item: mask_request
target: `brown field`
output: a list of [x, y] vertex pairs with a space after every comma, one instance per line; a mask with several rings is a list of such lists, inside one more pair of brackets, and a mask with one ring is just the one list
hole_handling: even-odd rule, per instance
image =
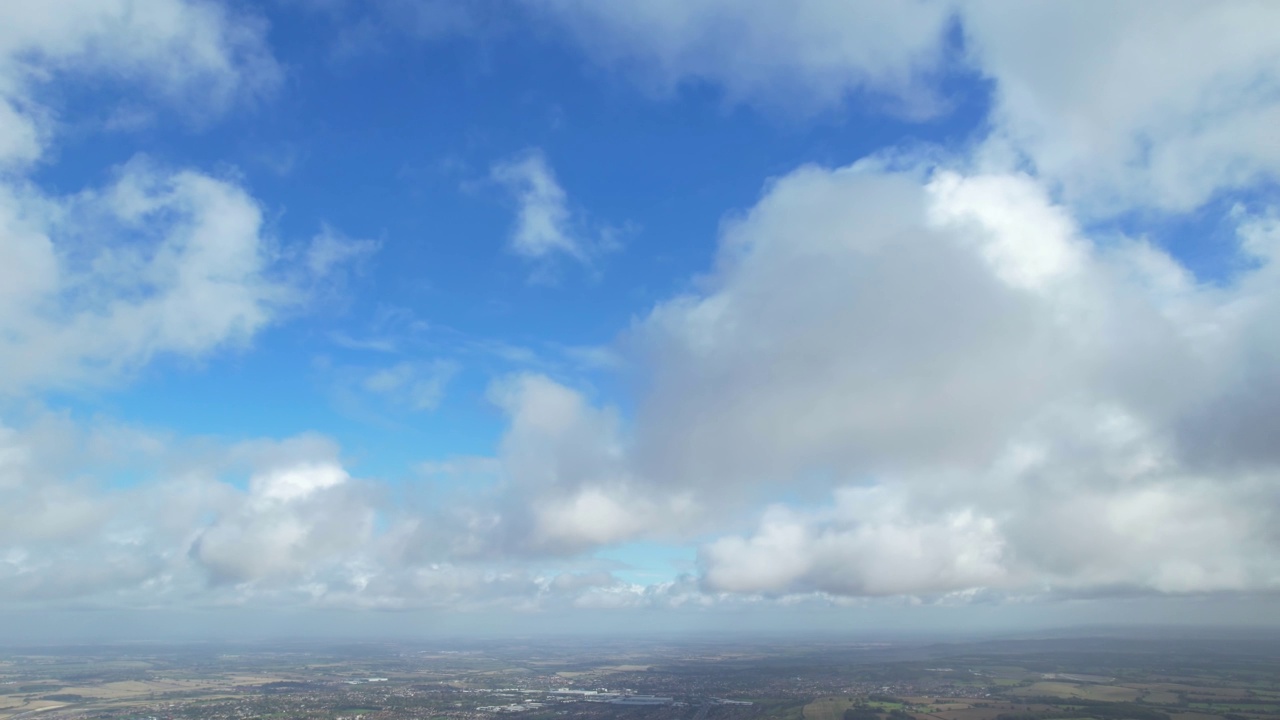
[[80, 695], [86, 698], [106, 700], [132, 698], [148, 695], [209, 690], [213, 688], [226, 687], [228, 682], [214, 683], [184, 680], [153, 680], [151, 681], [122, 681], [81, 687], [73, 686], [60, 689], [60, 693]]
[[1141, 694], [1140, 690], [1131, 687], [1089, 684], [1085, 685], [1056, 681], [1041, 681], [1028, 687], [1012, 690], [1009, 694], [1027, 697], [1041, 696], [1070, 697], [1111, 702], [1122, 702], [1133, 701]]
[[[175, 679], [160, 679], [141, 681], [124, 681], [78, 686], [64, 686], [49, 682], [27, 682], [24, 687], [35, 685], [48, 686], [42, 694], [55, 693], [81, 696], [88, 702], [98, 704], [127, 702], [153, 696], [180, 693], [197, 693], [206, 698], [225, 696], [236, 686], [260, 685], [278, 681], [283, 678], [255, 675], [232, 675], [225, 678], [193, 680]], [[40, 693], [11, 694], [0, 694], [0, 720], [12, 717], [17, 714], [66, 707], [69, 703], [39, 699]], [[0, 693], [13, 689], [0, 686]]]
[[8, 718], [20, 713], [24, 713], [36, 711], [50, 710], [65, 706], [65, 704], [51, 701], [35, 700], [28, 702], [11, 696], [7, 698], [0, 698], [0, 703], [3, 703], [11, 699], [17, 701], [16, 705], [7, 706], [0, 704], [0, 718]]
[[296, 679], [296, 676], [284, 674], [269, 676], [255, 675], [233, 675], [226, 676], [225, 682], [215, 680], [210, 683], [214, 685], [259, 685], [272, 683], [287, 680]]
[[1222, 720], [1221, 715], [1189, 712], [1187, 713], [1170, 714], [1171, 720]]
[[1239, 688], [1211, 687], [1185, 684], [1158, 683], [1138, 685], [1145, 688], [1173, 693], [1180, 692], [1193, 696], [1210, 696], [1227, 698], [1246, 697], [1247, 689]]
[[260, 685], [281, 681], [283, 677], [274, 677], [247, 675], [233, 675], [222, 679], [205, 680], [161, 679], [142, 681], [123, 681], [84, 686], [68, 686], [57, 691], [61, 693], [81, 695], [87, 698], [106, 700], [125, 699], [157, 694], [230, 691], [233, 687]]
[[940, 718], [943, 720], [992, 720], [999, 714], [1010, 711], [993, 708], [981, 708], [967, 707], [969, 708], [949, 710], [933, 713], [931, 717]]

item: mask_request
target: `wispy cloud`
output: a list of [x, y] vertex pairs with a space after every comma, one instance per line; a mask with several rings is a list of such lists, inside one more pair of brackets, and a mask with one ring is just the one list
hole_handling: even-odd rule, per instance
[[551, 277], [550, 264], [555, 258], [567, 257], [584, 265], [590, 265], [594, 257], [616, 247], [616, 233], [607, 229], [593, 229], [581, 214], [573, 210], [567, 194], [541, 149], [531, 149], [492, 166], [490, 177], [510, 193], [516, 205], [516, 218], [511, 232], [510, 247], [513, 252], [537, 263], [534, 280], [547, 280]]
[[428, 411], [436, 409], [442, 400], [448, 385], [460, 368], [457, 363], [449, 360], [439, 360], [429, 363], [404, 362], [375, 370], [366, 375], [361, 383], [361, 387], [368, 392], [383, 396], [396, 403], [417, 411]]

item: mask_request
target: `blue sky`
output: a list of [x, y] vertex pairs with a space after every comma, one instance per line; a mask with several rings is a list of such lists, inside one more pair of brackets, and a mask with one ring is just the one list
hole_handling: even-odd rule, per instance
[[723, 610], [779, 627], [938, 627], [968, 616], [975, 624], [1021, 626], [1147, 618], [1181, 622], [1266, 621], [1280, 585], [1280, 463], [1270, 429], [1279, 418], [1279, 196], [1280, 52], [1272, 3], [1027, 3], [1017, 9], [976, 1], [739, 3], [721, 0], [454, 2], [60, 0], [0, 13], [0, 232], [0, 586], [0, 613], [54, 619], [85, 611], [207, 613], [212, 617], [339, 612], [351, 628], [380, 626], [379, 612], [437, 622], [574, 624], [575, 612], [659, 629], [722, 624]]

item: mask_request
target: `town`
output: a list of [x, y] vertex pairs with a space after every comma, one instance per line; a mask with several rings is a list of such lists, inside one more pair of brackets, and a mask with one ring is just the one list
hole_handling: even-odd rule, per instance
[[246, 720], [263, 717], [308, 720], [486, 720], [503, 715], [528, 720], [1062, 720], [1066, 718], [1113, 720], [1268, 720], [1280, 717], [1280, 652], [1274, 639], [1180, 640], [1097, 639], [1031, 640], [972, 643], [763, 643], [626, 641], [456, 644], [447, 648], [389, 644], [222, 647], [11, 648], [0, 657], [0, 720]]

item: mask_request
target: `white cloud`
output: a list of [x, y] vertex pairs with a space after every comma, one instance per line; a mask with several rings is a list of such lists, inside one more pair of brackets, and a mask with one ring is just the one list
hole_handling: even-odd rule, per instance
[[[230, 445], [151, 435], [143, 431], [102, 424], [81, 426], [61, 416], [43, 413], [22, 431], [6, 427], [0, 435], [0, 452], [7, 460], [0, 472], [0, 596], [9, 603], [68, 603], [101, 607], [205, 606], [249, 603], [259, 599], [320, 603], [331, 593], [341, 597], [371, 566], [384, 574], [400, 568], [382, 566], [373, 525], [377, 510], [367, 485], [350, 477], [337, 457], [337, 446], [322, 438], [306, 435], [279, 441], [262, 440]], [[247, 487], [239, 487], [232, 479], [243, 473], [250, 477]]]
[[812, 0], [784, 4], [727, 0], [685, 0], [598, 3], [587, 0], [525, 0], [530, 11], [561, 26], [596, 64], [617, 68], [662, 91], [701, 81], [723, 89], [732, 102], [749, 102], [771, 110], [840, 108], [862, 90], [895, 99], [898, 110], [916, 114], [942, 113], [937, 80], [950, 65], [948, 31], [954, 22], [962, 31], [970, 69], [994, 81], [991, 134], [981, 155], [989, 170], [1004, 171], [1028, 162], [1036, 174], [1055, 183], [1072, 203], [1098, 217], [1146, 206], [1179, 212], [1196, 208], [1218, 192], [1245, 189], [1280, 176], [1280, 145], [1271, 129], [1280, 121], [1280, 41], [1272, 30], [1280, 20], [1280, 7], [1266, 0], [1224, 3], [1207, 0], [1171, 0], [1154, 12], [1141, 5], [1091, 0], [1070, 3], [1023, 2], [1014, 7], [987, 0], [888, 3]]
[[[756, 207], [725, 225], [718, 262], [696, 291], [662, 303], [630, 329], [619, 350], [645, 378], [634, 422], [545, 376], [515, 376], [490, 391], [511, 420], [500, 451], [499, 498], [454, 527], [468, 552], [511, 556], [574, 553], [640, 538], [714, 537], [700, 551], [702, 601], [723, 602], [724, 596], [839, 597], [902, 595], [953, 598], [1012, 595], [1250, 592], [1280, 587], [1274, 507], [1280, 455], [1264, 440], [1280, 391], [1264, 370], [1280, 356], [1280, 344], [1265, 320], [1280, 301], [1275, 217], [1238, 212], [1241, 247], [1260, 262], [1229, 287], [1202, 285], [1173, 258], [1143, 239], [1094, 242], [1041, 182], [1023, 173], [961, 174], [937, 167], [895, 172], [868, 160], [837, 171], [808, 166], [772, 182]], [[832, 499], [816, 509], [775, 504], [748, 534], [733, 531], [761, 502], [782, 492]]]
[[565, 256], [584, 264], [590, 264], [594, 256], [611, 249], [612, 243], [608, 230], [593, 237], [583, 218], [571, 210], [567, 194], [558, 181], [544, 154], [539, 150], [534, 149], [494, 165], [490, 177], [509, 191], [516, 203], [516, 217], [510, 241], [511, 251], [541, 265], [534, 279], [545, 278], [552, 258]]
[[921, 517], [918, 508], [905, 508], [887, 487], [839, 489], [833, 508], [805, 516], [780, 506], [766, 512], [757, 531], [750, 538], [726, 537], [714, 541], [701, 550], [706, 583], [711, 589], [744, 593], [811, 592], [861, 596], [934, 593], [979, 587], [1002, 586], [1008, 582], [1004, 544], [995, 521], [967, 509], [950, 509], [936, 517]]
[[[36, 162], [54, 157], [60, 120], [57, 107], [45, 102], [50, 86], [66, 77], [99, 77], [127, 86], [131, 112], [149, 111], [151, 105], [173, 106], [201, 123], [236, 100], [271, 89], [280, 72], [264, 45], [262, 22], [204, 0], [56, 0], [52, 2], [7, 4], [0, 12], [0, 166], [7, 170], [0, 187], [0, 395], [109, 382], [164, 354], [198, 358], [224, 346], [243, 346], [263, 327], [311, 293], [347, 259], [370, 252], [370, 243], [347, 240], [326, 228], [307, 249], [278, 243], [264, 233], [261, 207], [237, 182], [191, 170], [169, 170], [139, 157], [113, 170], [114, 180], [106, 186], [67, 195], [50, 194], [26, 177]], [[290, 262], [298, 254], [306, 255], [300, 265]]]
[[260, 439], [232, 444], [166, 435], [100, 421], [84, 426], [60, 414], [38, 411], [24, 427], [0, 427], [0, 601], [6, 608], [39, 607], [42, 612], [65, 606], [105, 608], [303, 607], [480, 610], [486, 608], [527, 611], [570, 607], [584, 597], [603, 592], [634, 605], [660, 601], [650, 589], [620, 583], [606, 571], [583, 564], [467, 558], [424, 544], [423, 526], [438, 521], [440, 508], [407, 506], [387, 488], [351, 476], [332, 440], [307, 434], [281, 440]]
[[1100, 1], [1064, 3], [1034, 2], [1010, 4], [979, 0], [961, 3], [964, 32], [977, 68], [995, 80], [994, 140], [1027, 155], [1039, 174], [1061, 184], [1068, 198], [1098, 213], [1123, 212], [1138, 204], [1182, 212], [1197, 207], [1217, 191], [1244, 188], [1280, 174], [1280, 143], [1271, 129], [1280, 123], [1280, 39], [1270, 30], [1280, 22], [1280, 6], [1266, 1], [1224, 3], [1184, 0], [1162, 3], [1157, 12], [1138, 5]]
[[536, 260], [559, 252], [578, 259], [584, 258], [584, 252], [570, 227], [571, 218], [567, 203], [567, 195], [558, 182], [544, 155], [538, 151], [532, 151], [518, 157], [495, 165], [492, 170], [492, 177], [510, 191], [517, 203], [517, 218], [511, 241], [512, 249], [519, 254]]
[[[1092, 242], [1037, 181], [1025, 175], [960, 175], [944, 170], [897, 173], [868, 162], [835, 171], [806, 167], [773, 182], [759, 204], [725, 228], [719, 261], [700, 291], [662, 303], [627, 335], [628, 353], [643, 360], [647, 380], [632, 434], [612, 441], [628, 448], [629, 487], [654, 500], [680, 491], [715, 506], [724, 530], [745, 510], [782, 489], [810, 496], [833, 492], [831, 505], [811, 511], [774, 507], [752, 533], [711, 540], [700, 555], [708, 590], [785, 595], [792, 593], [933, 595], [987, 589], [1013, 593], [1253, 591], [1280, 587], [1275, 520], [1278, 456], [1259, 432], [1273, 424], [1280, 390], [1263, 370], [1280, 357], [1270, 317], [1279, 301], [1274, 218], [1239, 215], [1241, 244], [1260, 264], [1227, 287], [1200, 285], [1171, 257], [1142, 240]], [[715, 532], [702, 514], [697, 529]]]
[[100, 382], [131, 370], [163, 352], [196, 357], [226, 344], [243, 344], [282, 308], [296, 301], [293, 283], [275, 275], [272, 243], [262, 235], [260, 207], [237, 184], [193, 171], [165, 171], [139, 159], [122, 166], [110, 186], [66, 196], [51, 196], [23, 175], [54, 150], [59, 121], [57, 108], [44, 102], [47, 86], [67, 76], [99, 76], [138, 89], [139, 94], [202, 116], [221, 111], [236, 98], [258, 93], [275, 84], [279, 71], [262, 42], [260, 23], [212, 3], [181, 0], [59, 1], [9, 4], [0, 10], [0, 164], [6, 171], [0, 190], [0, 394]]
[[[1088, 365], [1080, 340], [1097, 329], [1073, 327], [1073, 317], [1057, 317], [1051, 305], [1061, 293], [1046, 295], [1026, 288], [1022, 258], [1053, 258], [1079, 240], [1038, 231], [1009, 239], [970, 224], [976, 187], [1001, 188], [990, 196], [997, 202], [1029, 194], [1039, 201], [1031, 210], [995, 203], [992, 213], [1037, 218], [1054, 215], [1027, 178], [979, 179], [964, 183], [965, 192], [948, 189], [953, 180], [941, 174], [931, 187], [945, 197], [963, 197], [962, 203], [933, 203], [921, 178], [854, 167], [835, 171], [805, 167], [778, 181], [746, 216], [726, 226], [718, 272], [707, 279], [707, 291], [663, 302], [630, 333], [651, 377], [636, 429], [645, 475], [675, 484], [712, 481], [740, 483], [791, 482], [810, 473], [871, 473], [907, 463], [965, 462], [990, 456], [1012, 429]], [[953, 227], [938, 224], [948, 213], [958, 218]], [[1049, 266], [1037, 259], [1035, 279]], [[1019, 247], [1020, 256], [1000, 248]]]
[[38, 3], [7, 3], [0, 11], [0, 167], [22, 167], [42, 157], [57, 125], [57, 113], [41, 101], [45, 84], [66, 74], [91, 75], [140, 83], [171, 104], [194, 113], [219, 112], [238, 96], [260, 94], [276, 85], [281, 72], [263, 44], [263, 26], [255, 19], [229, 13], [223, 5], [197, 0], [52, 0]]
[[634, 475], [616, 408], [593, 408], [582, 394], [541, 375], [527, 374], [509, 377], [494, 384], [489, 395], [509, 415], [509, 427], [501, 442], [499, 455], [507, 484], [493, 541], [505, 552], [571, 554], [682, 525], [697, 511], [689, 495], [677, 492], [664, 497], [648, 493], [641, 479]]
[[306, 267], [295, 273], [280, 263], [271, 239], [264, 235], [260, 205], [235, 184], [192, 171], [166, 172], [140, 160], [122, 167], [113, 185], [64, 198], [46, 196], [27, 183], [0, 187], [0, 234], [7, 238], [0, 251], [5, 290], [0, 291], [0, 376], [0, 392], [15, 393], [41, 387], [63, 387], [109, 381], [163, 354], [198, 357], [225, 345], [242, 345], [280, 313], [304, 299], [304, 288], [319, 278]]
[[257, 471], [250, 479], [248, 492], [237, 498], [238, 502], [197, 533], [189, 554], [219, 582], [272, 584], [313, 582], [317, 576], [367, 553], [372, 540], [375, 511], [359, 492], [342, 466], [333, 458], [318, 458]]
[[952, 12], [948, 3], [923, 0], [895, 3], [842, 0], [804, 0], [784, 4], [757, 1], [721, 0], [682, 0], [599, 2], [588, 0], [526, 0], [531, 10], [564, 26], [595, 61], [629, 72], [659, 91], [670, 91], [681, 84], [708, 82], [719, 84], [733, 100], [816, 109], [837, 105], [857, 91], [870, 91], [892, 100], [896, 110], [916, 115], [936, 112], [939, 100], [924, 79], [940, 66], [944, 34]]

